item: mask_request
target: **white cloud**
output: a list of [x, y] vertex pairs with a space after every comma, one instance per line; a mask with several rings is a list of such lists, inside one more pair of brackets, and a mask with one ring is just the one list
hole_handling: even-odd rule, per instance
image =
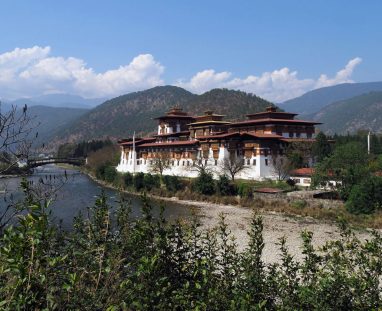
[[[17, 48], [12, 51], [0, 54], [0, 98], [11, 98], [27, 97], [50, 93], [68, 93], [80, 95], [87, 97], [111, 97], [164, 84], [162, 77], [165, 68], [150, 54], [141, 54], [132, 59], [129, 64], [100, 73], [88, 66], [84, 60], [73, 57], [66, 57], [52, 56], [50, 47], [35, 46], [30, 48]], [[281, 102], [287, 99], [293, 98], [315, 88], [348, 82], [352, 82], [351, 77], [356, 66], [361, 63], [362, 59], [358, 57], [349, 61], [345, 67], [337, 72], [332, 78], [325, 74], [321, 74], [317, 79], [302, 79], [298, 77], [297, 71], [292, 71], [287, 67], [257, 75], [250, 75], [246, 77], [234, 77], [230, 72], [224, 71], [220, 72], [210, 69], [198, 72], [188, 80], [179, 80], [174, 84], [196, 93], [202, 93], [213, 88], [225, 88], [236, 89], [250, 92], [276, 102]]]
[[216, 72], [211, 69], [202, 71], [197, 73], [188, 81], [179, 80], [176, 84], [189, 90], [198, 93], [202, 93], [213, 88], [228, 88], [242, 90], [248, 92], [254, 93], [269, 100], [276, 102], [281, 102], [301, 95], [306, 92], [319, 87], [335, 85], [341, 83], [354, 82], [350, 79], [355, 67], [361, 63], [362, 59], [358, 57], [349, 61], [345, 67], [336, 73], [335, 77], [331, 78], [324, 74], [317, 79], [299, 79], [297, 76], [297, 71], [291, 71], [287, 67], [269, 72], [265, 72], [258, 76], [252, 75], [242, 78], [232, 78], [231, 72]]
[[350, 60], [347, 64], [342, 70], [338, 71], [335, 77], [331, 79], [326, 76], [328, 75], [323, 74], [320, 76], [316, 84], [316, 88], [330, 86], [342, 83], [348, 83], [355, 82], [349, 78], [351, 77], [351, 76], [356, 66], [362, 62], [362, 60], [359, 56], [355, 58]]
[[164, 83], [161, 77], [165, 68], [149, 54], [142, 54], [137, 56], [127, 65], [121, 66], [117, 69], [109, 70], [102, 73], [96, 73], [92, 68], [88, 67], [84, 61], [80, 59], [72, 57], [67, 58], [50, 56], [51, 52], [51, 47], [36, 47], [23, 49], [17, 48], [13, 51], [0, 54], [0, 97], [7, 98], [26, 97], [50, 93], [70, 93], [90, 97], [115, 96], [160, 85]]

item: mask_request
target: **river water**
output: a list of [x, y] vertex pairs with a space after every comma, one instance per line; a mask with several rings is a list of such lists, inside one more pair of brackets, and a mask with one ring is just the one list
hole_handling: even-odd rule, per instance
[[[55, 222], [61, 222], [63, 229], [71, 229], [73, 218], [81, 212], [86, 215], [88, 207], [93, 205], [97, 197], [104, 191], [111, 206], [117, 206], [120, 196], [118, 191], [103, 187], [91, 179], [86, 175], [75, 169], [64, 169], [54, 165], [45, 165], [35, 169], [34, 174], [26, 178], [30, 183], [37, 184], [42, 180], [45, 184], [52, 185], [56, 189], [54, 197], [55, 198], [51, 205], [52, 216]], [[0, 179], [0, 185], [1, 189], [6, 189], [6, 193], [1, 193], [2, 198], [0, 201], [0, 214], [11, 200], [16, 201], [22, 199], [22, 192], [20, 188], [21, 177]], [[191, 217], [192, 209], [184, 205], [166, 202], [165, 207], [164, 215], [166, 219], [173, 220], [180, 218], [187, 218]], [[123, 194], [125, 198], [130, 202], [132, 211], [132, 217], [139, 217], [141, 214], [141, 198], [132, 195]], [[159, 216], [161, 202], [150, 200], [153, 210], [154, 216]], [[6, 202], [4, 199], [5, 195], [7, 198]]]

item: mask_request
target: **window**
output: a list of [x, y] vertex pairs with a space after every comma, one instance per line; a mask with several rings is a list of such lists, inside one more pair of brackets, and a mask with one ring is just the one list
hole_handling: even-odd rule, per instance
[[253, 159], [253, 163], [252, 163], [255, 167], [256, 165], [256, 159]]
[[268, 159], [265, 159], [265, 165], [268, 166]]
[[180, 163], [180, 162], [178, 159], [177, 164], [178, 167]]
[[250, 159], [247, 159], [247, 165], [250, 165]]
[[190, 163], [187, 159], [187, 166], [191, 165], [190, 164]]
[[301, 133], [296, 133], [296, 136], [298, 139], [301, 135]]
[[293, 138], [293, 132], [289, 132], [289, 137], [292, 138]]
[[138, 161], [137, 159], [137, 165], [141, 164], [140, 163], [139, 159]]
[[174, 166], [175, 162], [173, 161], [171, 161], [171, 165]]
[[312, 133], [307, 133], [307, 138], [310, 138], [308, 139], [312, 138]]
[[185, 166], [185, 161], [182, 161], [182, 166]]
[[215, 166], [216, 166], [218, 161], [216, 159], [215, 162]]

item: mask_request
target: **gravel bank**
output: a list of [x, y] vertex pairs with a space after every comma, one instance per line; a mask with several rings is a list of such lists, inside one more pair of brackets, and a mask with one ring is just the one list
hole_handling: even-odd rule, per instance
[[[299, 234], [305, 229], [313, 232], [313, 245], [316, 247], [323, 245], [326, 241], [340, 238], [339, 231], [335, 223], [327, 222], [309, 217], [289, 216], [277, 213], [267, 212], [258, 214], [263, 217], [264, 230], [263, 234], [265, 245], [263, 256], [265, 262], [270, 263], [278, 261], [279, 257], [279, 239], [284, 236], [286, 237], [288, 246], [291, 254], [297, 259], [302, 259], [301, 248], [302, 241]], [[234, 236], [239, 249], [242, 250], [246, 247], [248, 240], [247, 232], [253, 214], [253, 210], [242, 207], [201, 202], [179, 200], [175, 199], [167, 199], [175, 202], [196, 207], [203, 228], [212, 228], [217, 225], [219, 218], [219, 214], [223, 213], [229, 228]], [[367, 230], [356, 231], [357, 236], [363, 240], [371, 236]]]

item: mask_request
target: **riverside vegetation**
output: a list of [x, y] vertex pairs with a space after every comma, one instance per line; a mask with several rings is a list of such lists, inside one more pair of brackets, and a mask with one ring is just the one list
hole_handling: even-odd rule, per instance
[[88, 155], [88, 164], [85, 169], [99, 180], [122, 190], [139, 193], [144, 192], [161, 197], [176, 197], [183, 200], [192, 200], [222, 204], [239, 205], [256, 209], [280, 212], [292, 215], [311, 216], [317, 218], [334, 220], [340, 217], [357, 226], [376, 228], [382, 228], [382, 177], [378, 175], [382, 170], [382, 138], [372, 135], [371, 143], [373, 154], [367, 155], [365, 146], [366, 138], [365, 133], [361, 133], [351, 136], [335, 136], [337, 142], [334, 148], [327, 137], [322, 133], [317, 136], [316, 143], [310, 148], [297, 145], [288, 152], [288, 161], [292, 167], [284, 168], [304, 167], [306, 159], [313, 156], [316, 160], [315, 173], [313, 177], [313, 185], [318, 186], [327, 184], [334, 179], [339, 184], [332, 188], [343, 201], [337, 201], [332, 208], [324, 208], [322, 203], [317, 200], [312, 203], [305, 200], [295, 200], [287, 198], [265, 198], [253, 192], [256, 187], [265, 187], [278, 188], [285, 191], [297, 190], [292, 181], [284, 180], [276, 181], [268, 180], [263, 182], [239, 180], [232, 181], [228, 177], [223, 175], [217, 180], [213, 180], [212, 175], [205, 169], [199, 167], [199, 177], [195, 179], [183, 178], [172, 176], [138, 173], [134, 175], [127, 173], [123, 175], [114, 170], [119, 160], [119, 149], [109, 143]]
[[216, 310], [379, 310], [382, 306], [381, 286], [382, 270], [382, 237], [376, 231], [368, 241], [359, 241], [344, 223], [340, 221], [341, 239], [327, 243], [318, 250], [312, 246], [312, 232], [301, 232], [301, 249], [304, 259], [298, 262], [290, 255], [284, 238], [279, 241], [281, 253], [279, 263], [266, 265], [261, 258], [264, 245], [262, 234], [263, 226], [261, 217], [254, 215], [248, 231], [249, 241], [247, 248], [239, 253], [222, 215], [218, 226], [212, 230], [200, 230], [197, 219], [187, 223], [180, 221], [169, 223], [161, 216], [153, 218], [150, 204], [146, 197], [142, 197], [142, 217], [138, 219], [131, 217], [129, 205], [121, 198], [119, 208], [111, 208], [103, 194], [98, 197], [86, 216], [80, 215], [74, 219], [74, 230], [65, 232], [51, 222], [48, 211], [49, 202], [36, 197], [27, 182], [22, 182], [25, 198], [19, 205], [26, 211], [15, 224], [6, 228], [0, 237], [0, 308], [4, 310]]

